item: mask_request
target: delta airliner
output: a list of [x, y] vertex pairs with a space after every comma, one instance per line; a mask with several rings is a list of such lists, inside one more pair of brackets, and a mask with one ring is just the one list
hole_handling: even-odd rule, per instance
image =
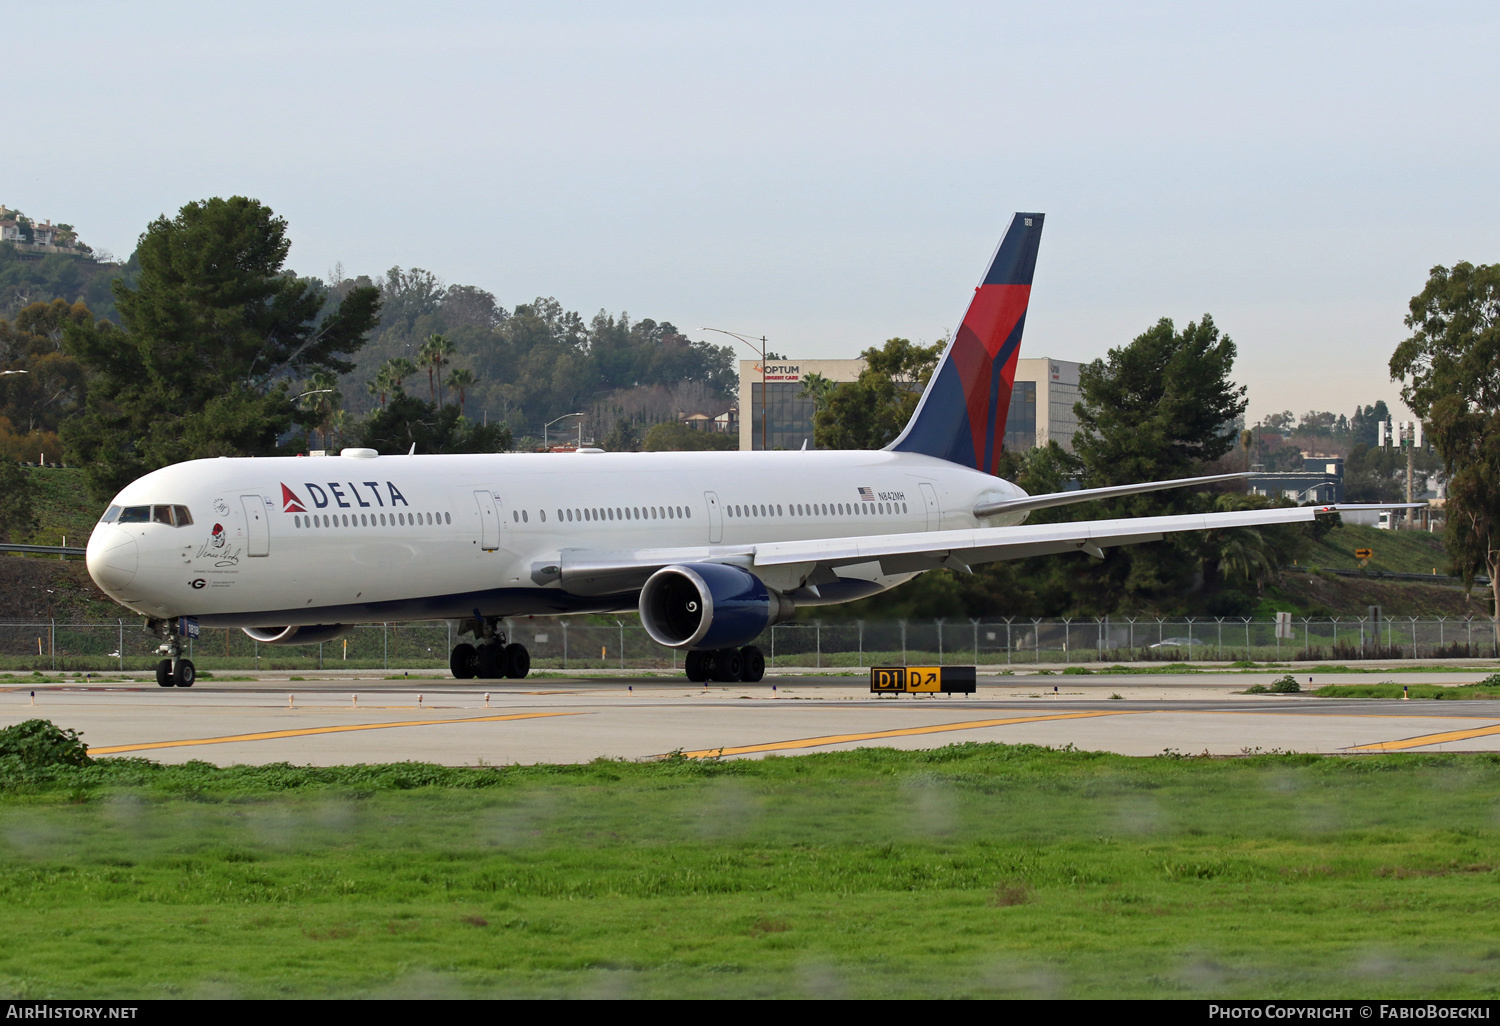
[[765, 671], [757, 636], [800, 606], [846, 603], [896, 586], [926, 570], [1077, 550], [1101, 557], [1105, 547], [1157, 540], [1173, 532], [1308, 521], [1333, 506], [1026, 526], [1031, 509], [1242, 476], [1226, 475], [1034, 496], [995, 476], [1044, 215], [1017, 213], [903, 434], [881, 451], [380, 455], [369, 449], [345, 449], [339, 456], [197, 460], [152, 472], [129, 485], [110, 504], [87, 544], [87, 567], [100, 589], [143, 616], [162, 642], [158, 684], [190, 688], [196, 672], [180, 646], [187, 625], [240, 628], [264, 644], [307, 644], [333, 639], [359, 623], [417, 619], [451, 619], [474, 638], [455, 646], [449, 663], [455, 678], [525, 677], [530, 655], [504, 636], [503, 619], [519, 615], [637, 612], [654, 641], [685, 651], [687, 675], [694, 680], [758, 681]]

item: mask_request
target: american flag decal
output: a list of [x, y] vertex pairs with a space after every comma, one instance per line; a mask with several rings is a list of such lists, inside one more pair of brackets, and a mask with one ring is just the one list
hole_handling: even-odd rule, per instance
[[858, 490], [860, 496], [863, 501], [875, 501], [875, 496], [872, 489], [868, 487], [859, 487]]

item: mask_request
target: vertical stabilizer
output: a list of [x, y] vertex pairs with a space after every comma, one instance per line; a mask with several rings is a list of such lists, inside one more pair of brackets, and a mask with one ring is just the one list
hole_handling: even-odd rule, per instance
[[944, 353], [908, 425], [888, 449], [926, 454], [994, 474], [998, 465], [1044, 216], [1040, 213], [1016, 213], [956, 333]]

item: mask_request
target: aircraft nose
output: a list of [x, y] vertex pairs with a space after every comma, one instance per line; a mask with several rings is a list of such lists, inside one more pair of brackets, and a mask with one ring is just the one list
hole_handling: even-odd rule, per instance
[[138, 569], [139, 557], [136, 541], [129, 534], [110, 525], [100, 525], [91, 535], [86, 552], [86, 566], [93, 580], [107, 593], [113, 594], [126, 588], [134, 578]]

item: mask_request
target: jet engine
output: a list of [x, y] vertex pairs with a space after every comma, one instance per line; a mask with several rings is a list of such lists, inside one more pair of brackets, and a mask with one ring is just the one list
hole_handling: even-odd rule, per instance
[[789, 618], [795, 609], [794, 601], [772, 590], [750, 572], [734, 565], [711, 563], [677, 564], [662, 568], [650, 577], [640, 592], [639, 609], [642, 624], [653, 641], [668, 647], [694, 650], [732, 648], [750, 643], [770, 625]]
[[351, 632], [352, 626], [334, 624], [336, 625], [318, 625], [242, 628], [243, 632], [256, 641], [265, 644], [277, 645], [294, 644], [315, 644], [333, 640]]

